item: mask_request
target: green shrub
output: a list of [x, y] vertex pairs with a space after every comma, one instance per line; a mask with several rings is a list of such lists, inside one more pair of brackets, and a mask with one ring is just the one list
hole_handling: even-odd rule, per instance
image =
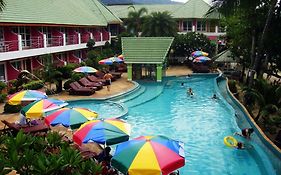
[[1, 93], [0, 96], [0, 103], [3, 103], [7, 97], [7, 94], [5, 93]]
[[70, 78], [73, 72], [73, 71], [77, 66], [77, 64], [68, 64], [68, 65], [61, 67], [59, 67], [56, 69], [62, 73], [62, 78], [66, 79]]
[[4, 113], [17, 113], [21, 110], [22, 106], [20, 105], [11, 105], [7, 103], [6, 103], [4, 107]]
[[229, 88], [232, 93], [237, 93], [236, 81], [234, 80], [229, 80], [228, 83]]
[[71, 79], [75, 81], [79, 81], [81, 78], [85, 76], [83, 73], [76, 73], [72, 75]]
[[42, 81], [38, 80], [34, 81], [32, 81], [26, 84], [22, 85], [23, 89], [28, 90], [34, 90], [41, 89], [44, 85]]
[[7, 87], [6, 83], [5, 83], [1, 81], [0, 82], [0, 91], [1, 91]]
[[8, 94], [13, 94], [17, 92], [17, 91], [16, 87], [10, 87], [8, 91]]
[[71, 80], [67, 80], [64, 84], [64, 89], [66, 90], [70, 89], [70, 83], [75, 82], [75, 80], [69, 79]]

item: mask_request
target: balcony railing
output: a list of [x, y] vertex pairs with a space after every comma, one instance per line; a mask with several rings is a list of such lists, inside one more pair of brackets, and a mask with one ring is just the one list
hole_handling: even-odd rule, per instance
[[32, 49], [41, 48], [52, 47], [63, 46], [74, 45], [83, 43], [87, 43], [89, 39], [93, 38], [96, 42], [106, 41], [110, 40], [110, 33], [106, 31], [98, 32], [100, 31], [94, 31], [94, 33], [89, 33], [91, 32], [81, 34], [64, 36], [66, 35], [64, 33], [63, 36], [54, 36], [50, 38], [47, 38], [45, 34], [42, 36], [31, 37], [29, 40], [22, 40], [22, 39], [21, 35], [18, 35], [18, 40], [6, 41], [0, 41], [0, 53], [3, 52], [8, 52], [15, 51]]
[[67, 45], [78, 44], [78, 36], [76, 35], [69, 35], [71, 36], [67, 36], [66, 41], [66, 43]]
[[0, 52], [5, 52], [14, 51], [18, 50], [18, 41], [16, 40], [12, 41], [0, 41]]
[[31, 47], [34, 48], [43, 48], [44, 46], [44, 44], [43, 37], [32, 37], [31, 40]]

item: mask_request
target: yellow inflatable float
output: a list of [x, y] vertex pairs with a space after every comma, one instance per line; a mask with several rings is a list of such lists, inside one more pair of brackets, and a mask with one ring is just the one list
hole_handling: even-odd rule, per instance
[[229, 147], [237, 147], [238, 142], [234, 137], [230, 136], [226, 136], [225, 138], [224, 136], [224, 144]]

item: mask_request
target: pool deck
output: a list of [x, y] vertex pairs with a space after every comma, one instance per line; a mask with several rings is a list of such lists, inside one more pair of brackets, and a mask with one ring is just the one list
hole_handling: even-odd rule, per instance
[[[107, 91], [107, 88], [105, 87], [102, 89], [90, 96], [80, 96], [68, 95], [68, 92], [62, 92], [62, 93], [50, 96], [48, 97], [64, 100], [71, 100], [87, 98], [106, 98], [126, 91], [134, 87], [134, 84], [130, 81], [127, 80], [127, 74], [123, 73], [121, 78], [113, 82], [111, 86], [110, 91]], [[171, 66], [167, 69], [166, 74], [168, 76], [177, 76], [191, 74], [193, 70], [191, 70], [185, 66]], [[12, 114], [3, 114], [3, 109], [4, 105], [2, 102], [0, 105], [0, 120], [6, 120], [10, 122], [14, 122], [18, 120], [19, 120], [19, 115], [18, 113]], [[4, 126], [2, 122], [0, 122], [0, 128], [3, 128]]]

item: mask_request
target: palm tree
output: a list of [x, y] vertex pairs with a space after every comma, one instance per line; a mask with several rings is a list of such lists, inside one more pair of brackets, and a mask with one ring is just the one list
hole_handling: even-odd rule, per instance
[[142, 36], [158, 37], [169, 36], [175, 36], [175, 35], [177, 31], [176, 25], [176, 21], [172, 18], [171, 14], [167, 11], [163, 11], [165, 12], [154, 12], [146, 18], [145, 22], [143, 26]]
[[135, 36], [139, 36], [140, 32], [141, 32], [142, 26], [143, 23], [145, 18], [145, 14], [147, 14], [147, 9], [145, 8], [140, 8], [137, 12], [134, 7], [135, 6], [131, 6], [128, 8], [133, 8], [134, 10], [129, 12], [128, 14], [128, 18], [126, 19], [125, 23], [127, 26], [127, 30], [129, 33], [133, 33]]
[[[264, 26], [261, 34], [258, 40], [257, 50], [255, 51], [255, 39], [253, 36], [252, 41], [252, 55], [251, 53], [252, 58], [251, 73], [249, 79], [250, 79], [249, 83], [250, 87], [253, 83], [253, 79], [256, 72], [259, 76], [261, 61], [261, 56], [264, 50], [264, 42], [273, 16], [275, 7], [277, 6], [278, 0], [263, 1], [257, 0], [242, 0], [244, 1], [238, 0], [213, 0], [213, 5], [209, 12], [209, 14], [212, 12], [217, 10], [222, 13], [222, 14], [227, 16], [233, 14], [238, 10], [236, 9], [242, 9], [248, 12], [250, 17], [255, 15], [256, 10], [262, 7], [267, 7], [268, 10]], [[256, 35], [256, 31], [254, 27], [252, 35]], [[257, 54], [253, 54], [256, 53], [257, 51]]]

